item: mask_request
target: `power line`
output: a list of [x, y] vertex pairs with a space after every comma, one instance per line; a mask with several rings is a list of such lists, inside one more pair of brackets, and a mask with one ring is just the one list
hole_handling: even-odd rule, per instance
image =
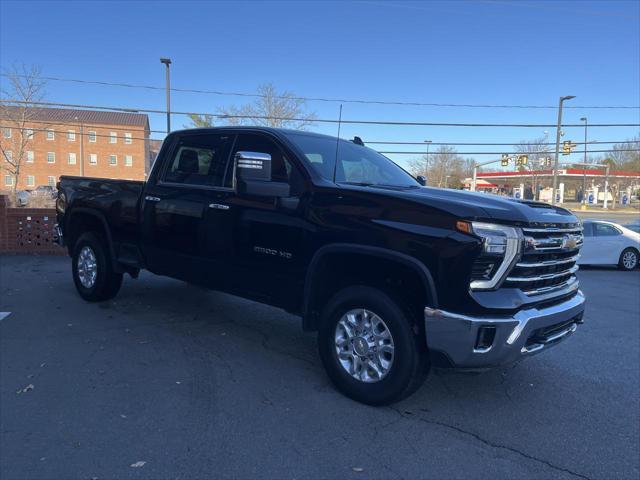
[[[31, 130], [34, 132], [52, 132], [58, 134], [65, 135], [68, 133], [68, 129], [66, 130], [58, 130], [50, 128], [25, 128], [25, 130]], [[83, 131], [82, 133], [78, 132], [74, 132], [75, 136], [86, 137], [94, 136], [100, 138], [111, 138], [111, 136], [107, 134], [98, 134], [98, 133], [90, 135], [87, 131]], [[126, 137], [126, 139], [147, 141], [145, 140], [155, 140], [150, 137]], [[15, 126], [10, 125], [0, 124], [0, 128], [15, 128]], [[125, 137], [119, 137], [123, 140], [125, 140]]]
[[[485, 143], [481, 142], [477, 143], [471, 142], [432, 142], [428, 145], [445, 146], [546, 146], [552, 146], [556, 144], [549, 142], [539, 143], [516, 142], [514, 143]], [[425, 142], [385, 141], [369, 141], [363, 140], [365, 144], [402, 145], [425, 145]], [[640, 140], [625, 140], [623, 141], [592, 141], [586, 142], [586, 144], [631, 144], [640, 143]], [[584, 145], [585, 142], [572, 142], [573, 145]]]
[[[505, 143], [467, 142], [431, 142], [430, 145], [434, 146], [524, 146], [528, 145], [535, 146], [555, 146], [553, 142], [532, 143], [522, 142]], [[26, 123], [35, 123], [55, 125], [65, 125], [82, 126], [83, 129], [94, 128], [123, 131], [139, 130], [137, 126], [127, 127], [106, 126], [101, 124], [94, 124], [79, 122], [49, 121], [43, 120], [27, 120]], [[371, 141], [365, 140], [365, 144], [370, 145], [425, 145], [425, 142], [391, 141]], [[635, 144], [640, 143], [639, 140], [613, 140], [609, 141], [592, 141], [586, 142], [588, 145], [605, 144]], [[166, 130], [149, 130], [150, 133], [154, 133], [167, 134]], [[572, 142], [573, 145], [584, 145], [585, 142]], [[14, 126], [6, 125], [7, 128], [17, 128]], [[6, 116], [4, 120], [10, 120]]]
[[[557, 109], [557, 106], [549, 105], [515, 105], [493, 104], [467, 104], [445, 103], [433, 103], [410, 101], [402, 101], [332, 98], [324, 97], [312, 97], [292, 95], [267, 95], [256, 93], [198, 89], [177, 88], [173, 87], [169, 89], [174, 92], [205, 94], [254, 98], [271, 98], [321, 102], [364, 104], [410, 106], [445, 107], [470, 108], [528, 109]], [[38, 77], [43, 80], [87, 84], [115, 87], [164, 91], [166, 87], [119, 82], [111, 82], [55, 77]], [[571, 105], [563, 108], [582, 109], [640, 109], [640, 106], [626, 106], [622, 105], [610, 106], [579, 106]], [[27, 75], [19, 75], [0, 73], [0, 76], [10, 77], [14, 76], [27, 77]]]
[[[79, 121], [67, 122], [69, 121], [52, 121], [29, 119], [24, 120], [25, 124], [37, 123], [42, 124], [75, 126], [85, 128], [97, 128], [112, 130], [124, 131], [129, 132], [133, 130], [140, 130], [139, 126], [119, 127], [102, 124], [98, 124]], [[6, 116], [2, 116], [2, 112], [0, 110], [0, 120], [7, 120], [16, 122], [17, 121]], [[149, 130], [150, 133], [158, 133], [167, 134], [166, 130]], [[7, 126], [10, 128], [17, 128], [15, 126]], [[21, 118], [18, 122], [22, 122]]]
[[[413, 151], [379, 151], [379, 153], [384, 154], [425, 155], [428, 153], [431, 155], [435, 155], [439, 152]], [[450, 152], [450, 154], [460, 155], [501, 155], [507, 153], [506, 151], [496, 152], [456, 152]], [[536, 152], [512, 152], [512, 155], [522, 155], [545, 154], [554, 153], [549, 151], [538, 151]], [[611, 153], [613, 150], [588, 150], [587, 153]], [[621, 149], [619, 150], [615, 150], [615, 152], [640, 152], [640, 149]], [[579, 154], [584, 154], [584, 150], [582, 151], [573, 151], [570, 153]]]
[[[484, 123], [455, 123], [433, 122], [410, 122], [375, 120], [348, 120], [342, 119], [341, 124], [378, 125], [401, 126], [432, 126], [455, 127], [526, 128], [555, 128], [557, 124], [506, 124]], [[0, 103], [26, 105], [51, 106], [119, 111], [133, 113], [166, 114], [165, 110], [90, 105], [47, 102], [27, 102], [8, 99], [0, 99]], [[272, 116], [238, 115], [219, 114], [208, 112], [190, 112], [170, 111], [175, 115], [208, 115], [214, 118], [223, 119], [277, 120], [290, 121], [309, 121], [309, 119]], [[618, 123], [616, 124], [589, 124], [590, 127], [640, 127], [640, 123]], [[334, 124], [339, 123], [338, 119], [313, 119], [312, 122]], [[561, 127], [568, 128], [575, 127], [584, 128], [584, 124], [565, 124]]]

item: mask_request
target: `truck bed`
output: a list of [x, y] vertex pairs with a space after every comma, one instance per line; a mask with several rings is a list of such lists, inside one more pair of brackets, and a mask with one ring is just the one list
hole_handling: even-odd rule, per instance
[[66, 209], [80, 215], [85, 209], [100, 213], [109, 228], [115, 250], [116, 256], [122, 259], [131, 255], [134, 251], [139, 249], [140, 227], [140, 204], [145, 182], [141, 181], [69, 176], [60, 176], [59, 191], [66, 196]]

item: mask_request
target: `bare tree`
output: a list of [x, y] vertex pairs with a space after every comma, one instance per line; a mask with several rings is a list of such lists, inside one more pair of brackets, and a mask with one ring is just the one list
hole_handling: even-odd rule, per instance
[[315, 113], [306, 111], [306, 101], [287, 91], [278, 92], [273, 84], [267, 83], [258, 87], [259, 98], [255, 102], [239, 106], [232, 106], [220, 109], [220, 115], [225, 116], [229, 124], [236, 125], [254, 125], [285, 128], [304, 129], [313, 124], [316, 118]]
[[523, 155], [527, 155], [527, 163], [518, 167], [521, 172], [527, 172], [531, 174], [531, 186], [533, 194], [533, 198], [537, 200], [537, 192], [538, 176], [536, 172], [544, 168], [544, 160], [551, 155], [551, 152], [548, 145], [548, 136], [546, 133], [544, 136], [531, 140], [522, 140], [516, 147], [516, 153]]
[[440, 187], [446, 186], [454, 188], [458, 188], [462, 183], [465, 173], [468, 168], [468, 164], [458, 154], [454, 148], [446, 146], [441, 146], [437, 151], [429, 155], [428, 160], [426, 155], [419, 159], [410, 162], [409, 167], [412, 174], [426, 176], [429, 185]]
[[37, 103], [43, 100], [46, 82], [41, 79], [41, 71], [39, 67], [23, 65], [19, 67], [14, 65], [11, 69], [5, 71], [6, 85], [2, 85], [0, 89], [3, 99], [19, 101], [20, 103], [15, 106], [4, 104], [0, 105], [0, 119], [3, 129], [2, 141], [0, 145], [3, 160], [0, 165], [0, 169], [6, 172], [13, 177], [13, 193], [17, 190], [22, 164], [26, 159], [27, 151], [33, 135], [33, 130], [29, 130], [37, 112]]
[[617, 168], [632, 170], [640, 170], [640, 137], [634, 137], [634, 138], [627, 140], [632, 143], [622, 143], [613, 145], [612, 149], [605, 155], [605, 158], [611, 159]]

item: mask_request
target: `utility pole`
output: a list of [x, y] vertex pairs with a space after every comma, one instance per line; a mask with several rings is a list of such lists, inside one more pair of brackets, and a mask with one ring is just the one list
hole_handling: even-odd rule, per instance
[[171, 130], [170, 123], [170, 66], [172, 62], [170, 58], [160, 58], [160, 62], [166, 65], [166, 104], [167, 126], [167, 134], [169, 134]]
[[474, 159], [473, 168], [473, 176], [471, 188], [471, 191], [476, 192], [477, 186], [477, 172], [478, 166]]
[[79, 120], [77, 116], [74, 118], [79, 125], [80, 141], [80, 176], [84, 177], [84, 138], [83, 125]]
[[[606, 164], [605, 175], [604, 196], [603, 210], [608, 208], [608, 183], [610, 171], [610, 167], [609, 163]], [[616, 200], [614, 197], [613, 201], [615, 202]]]
[[558, 178], [559, 156], [560, 143], [562, 120], [562, 113], [563, 105], [564, 101], [569, 100], [575, 98], [575, 96], [564, 96], [559, 98], [558, 117], [557, 124], [556, 141], [555, 156], [553, 176], [552, 201], [552, 205], [556, 205], [557, 189]]
[[426, 167], [427, 171], [425, 172], [425, 176], [427, 175], [429, 166], [429, 149], [430, 145], [432, 142], [432, 140], [424, 140], [424, 143], [426, 143], [426, 155], [425, 159], [426, 163]]
[[586, 210], [586, 178], [587, 156], [587, 137], [588, 121], [587, 117], [581, 117], [580, 120], [584, 122], [584, 155], [583, 178], [582, 202], [582, 210]]

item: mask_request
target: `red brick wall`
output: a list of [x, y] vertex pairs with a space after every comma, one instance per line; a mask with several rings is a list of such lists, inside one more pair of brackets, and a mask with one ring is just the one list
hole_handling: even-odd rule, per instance
[[7, 208], [8, 200], [6, 196], [0, 194], [0, 253], [16, 253], [66, 254], [66, 250], [54, 243], [54, 226], [56, 222], [55, 209], [17, 208]]
[[[26, 150], [34, 151], [34, 162], [27, 162], [26, 152], [22, 160], [17, 189], [32, 189], [40, 185], [47, 185], [49, 176], [55, 177], [56, 183], [61, 175], [71, 175], [80, 176], [83, 169], [84, 176], [136, 180], [144, 180], [148, 165], [149, 147], [148, 140], [149, 132], [139, 126], [105, 125], [82, 125], [83, 136], [80, 135], [80, 126], [75, 124], [45, 124], [35, 121], [31, 126], [34, 130], [34, 136]], [[12, 138], [7, 139], [0, 135], [0, 144], [6, 149], [12, 150], [15, 158], [18, 149], [16, 143], [20, 134], [16, 128], [12, 128]], [[0, 158], [0, 190], [11, 190], [12, 187], [5, 185], [5, 176], [9, 173], [1, 167], [4, 159]], [[55, 152], [55, 163], [47, 163], [47, 152]], [[55, 138], [52, 140], [47, 140], [45, 129], [53, 129]], [[109, 162], [109, 155], [117, 155], [117, 166], [112, 166]], [[75, 140], [71, 141], [67, 138], [67, 130], [75, 130]], [[69, 164], [69, 153], [76, 153], [76, 164]], [[97, 165], [90, 164], [90, 154], [97, 154]], [[125, 166], [125, 155], [132, 156], [132, 166]], [[89, 131], [96, 131], [95, 143], [89, 141]], [[117, 134], [116, 143], [110, 143], [110, 131]], [[131, 144], [125, 144], [125, 133], [131, 133]], [[35, 177], [33, 186], [27, 185], [28, 175]], [[83, 153], [84, 166], [81, 166], [81, 149]]]

